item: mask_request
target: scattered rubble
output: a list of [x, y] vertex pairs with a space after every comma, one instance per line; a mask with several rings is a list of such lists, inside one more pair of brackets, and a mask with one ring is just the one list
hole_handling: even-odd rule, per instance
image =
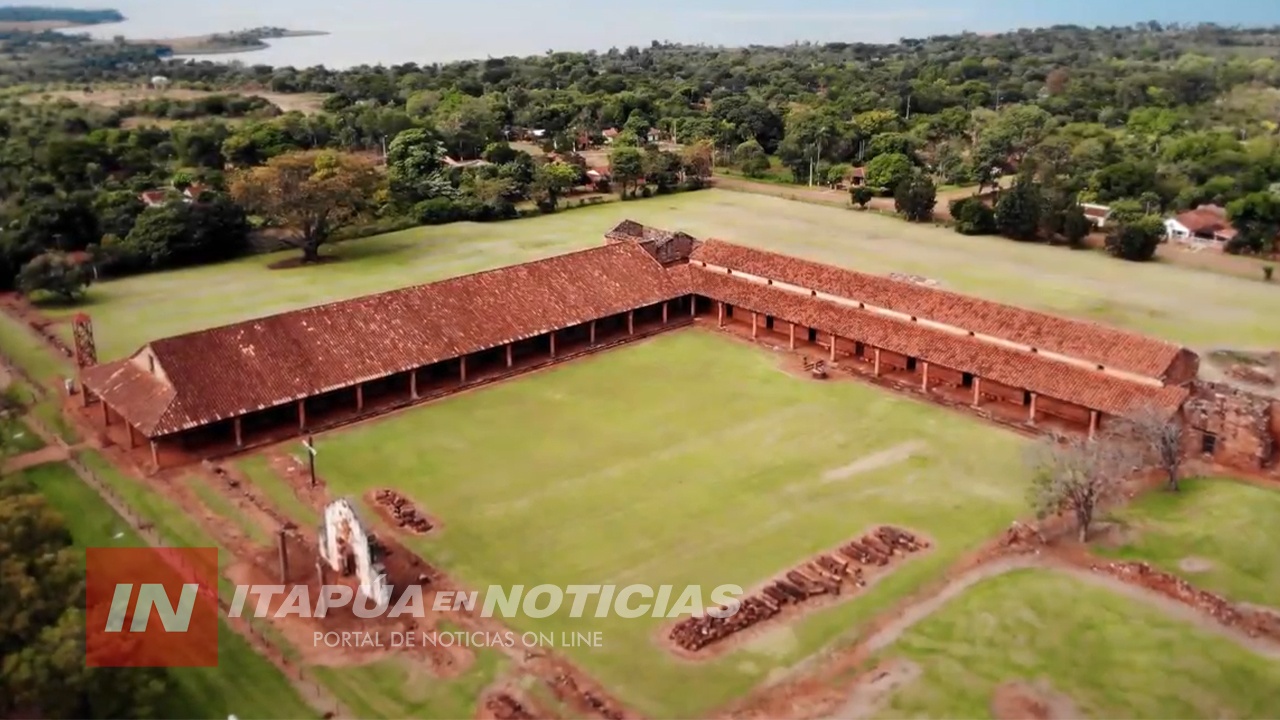
[[1042, 534], [1035, 528], [1015, 520], [1010, 527], [1001, 538], [1000, 547], [1016, 552], [1039, 552], [1039, 548], [1045, 545], [1046, 541]]
[[1256, 367], [1245, 364], [1233, 364], [1224, 371], [1228, 376], [1246, 383], [1264, 386], [1274, 386], [1277, 382], [1270, 374]]
[[498, 693], [489, 697], [484, 704], [486, 708], [496, 720], [533, 720], [534, 716], [516, 699], [505, 693]]
[[561, 699], [585, 706], [607, 720], [625, 720], [622, 712], [614, 707], [607, 701], [589, 690], [582, 690], [572, 676], [565, 674], [559, 674], [551, 684], [552, 688]]
[[779, 578], [769, 583], [757, 594], [743, 598], [738, 611], [726, 617], [717, 617], [711, 612], [682, 620], [671, 629], [668, 637], [682, 649], [695, 652], [776, 616], [788, 605], [799, 605], [814, 598], [839, 595], [848, 585], [855, 591], [867, 584], [863, 567], [886, 567], [892, 560], [929, 548], [928, 542], [907, 531], [888, 526], [883, 526], [855, 541], [848, 543], [835, 552], [822, 554], [786, 572]]
[[1239, 629], [1251, 637], [1264, 637], [1280, 641], [1280, 617], [1264, 611], [1235, 605], [1219, 595], [1197, 588], [1180, 577], [1158, 570], [1144, 562], [1119, 562], [1091, 565], [1091, 570], [1109, 575], [1125, 582], [1151, 590], [1206, 614], [1225, 626]]
[[412, 502], [396, 490], [384, 488], [375, 491], [374, 498], [375, 502], [386, 509], [389, 516], [399, 527], [415, 533], [424, 534], [430, 531], [433, 527], [432, 522], [418, 512]]

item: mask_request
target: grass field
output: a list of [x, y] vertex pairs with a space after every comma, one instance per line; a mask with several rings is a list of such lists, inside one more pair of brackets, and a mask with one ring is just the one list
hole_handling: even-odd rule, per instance
[[[222, 624], [219, 630], [219, 668], [182, 668], [169, 670], [170, 686], [162, 708], [164, 717], [183, 718], [224, 718], [232, 714], [242, 718], [294, 718], [315, 717], [316, 713], [305, 704], [280, 672], [251, 648], [241, 637]], [[44, 497], [63, 514], [77, 547], [139, 547], [145, 545], [131, 528], [62, 462], [28, 469], [22, 473], [38, 487]]]
[[1003, 682], [1047, 680], [1053, 689], [1072, 698], [1082, 717], [1186, 718], [1191, 717], [1272, 717], [1280, 703], [1280, 665], [1255, 654], [1224, 637], [1161, 614], [1140, 601], [1050, 570], [1024, 570], [982, 581], [909, 630], [882, 654], [886, 658], [905, 658], [919, 665], [923, 674], [897, 692], [878, 717], [989, 717], [992, 691]]
[[110, 281], [93, 286], [81, 308], [50, 309], [55, 314], [85, 309], [93, 315], [101, 358], [121, 357], [153, 338], [514, 263], [599, 244], [603, 232], [627, 216], [658, 227], [686, 230], [700, 237], [716, 237], [873, 272], [908, 272], [940, 280], [945, 287], [1017, 304], [1115, 324], [1200, 347], [1267, 347], [1280, 345], [1280, 324], [1273, 322], [1273, 309], [1280, 292], [1274, 285], [1163, 264], [1128, 264], [1094, 252], [1066, 250], [991, 238], [961, 236], [946, 228], [908, 224], [889, 217], [747, 194], [710, 190], [625, 203], [612, 203], [536, 218], [493, 224], [462, 223], [413, 229], [346, 243], [325, 250], [345, 260], [312, 268], [272, 271], [265, 266], [277, 257], [252, 257], [225, 264]]
[[944, 410], [853, 382], [817, 383], [782, 372], [774, 356], [710, 333], [690, 329], [319, 437], [322, 474], [335, 492], [358, 497], [371, 488], [393, 485], [445, 523], [439, 538], [404, 538], [411, 547], [473, 588], [549, 583], [702, 585], [705, 593], [726, 582], [746, 588], [876, 524], [891, 523], [925, 532], [939, 542], [939, 549], [896, 570], [864, 596], [771, 632], [717, 661], [695, 664], [675, 661], [654, 642], [663, 619], [569, 618], [565, 611], [544, 620], [510, 619], [516, 629], [548, 632], [601, 631], [606, 647], [565, 651], [624, 701], [653, 716], [692, 716], [742, 694], [776, 668], [792, 665], [838, 637], [851, 637], [859, 623], [930, 578], [964, 551], [1005, 527], [1022, 509], [1021, 438]]
[[1280, 607], [1280, 566], [1273, 549], [1280, 545], [1280, 527], [1275, 523], [1280, 514], [1280, 492], [1226, 479], [1191, 479], [1183, 482], [1180, 493], [1158, 492], [1146, 494], [1116, 513], [1116, 519], [1125, 525], [1123, 546], [1098, 549], [1102, 553], [1126, 559], [1147, 561], [1233, 600]]

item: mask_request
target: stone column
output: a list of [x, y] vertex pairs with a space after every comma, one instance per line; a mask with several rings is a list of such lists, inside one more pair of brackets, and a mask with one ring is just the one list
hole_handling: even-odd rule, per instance
[[508, 343], [506, 347], [506, 366], [509, 368], [513, 367], [513, 343]]
[[929, 365], [927, 361], [922, 361], [922, 390], [927, 393], [929, 389]]
[[691, 307], [690, 315], [691, 319], [696, 317], [696, 295], [689, 296], [690, 302], [690, 309]]
[[752, 319], [751, 336], [753, 340], [757, 338], [758, 330], [758, 313], [753, 311], [752, 314]]
[[973, 403], [974, 407], [979, 407], [981, 404], [981, 377], [974, 377], [973, 382]]
[[[132, 424], [126, 422], [128, 433], [129, 448], [133, 449], [137, 447], [137, 433]], [[239, 418], [236, 418], [237, 424], [237, 445], [240, 445], [238, 429], [239, 431]]]
[[306, 417], [305, 398], [298, 401], [298, 412], [299, 430], [305, 430], [306, 426]]
[[1033, 425], [1035, 424], [1037, 412], [1036, 410], [1037, 404], [1037, 393], [1032, 392], [1030, 396], [1030, 401], [1028, 422]]
[[103, 422], [105, 427], [111, 424], [110, 410], [108, 405], [105, 400], [101, 400], [102, 414]]
[[628, 313], [628, 334], [633, 336], [634, 332], [634, 310], [630, 310]]
[[357, 411], [359, 412], [363, 411], [364, 405], [363, 383], [356, 385], [356, 403]]
[[460, 358], [460, 382], [464, 385], [467, 381], [466, 355], [465, 355]]
[[1097, 410], [1090, 410], [1089, 438], [1091, 439], [1095, 436], [1098, 426], [1099, 414]]
[[662, 305], [662, 323], [665, 325], [668, 321], [668, 302], [664, 301]]
[[550, 356], [553, 360], [556, 356], [555, 331], [551, 331], [549, 334], [550, 346]]
[[594, 345], [596, 341], [596, 320], [591, 320], [589, 326], [589, 344]]
[[724, 304], [721, 300], [718, 304], [718, 317], [717, 319], [718, 327], [723, 327], [724, 323], [725, 309]]
[[416, 368], [410, 371], [410, 389], [411, 399], [418, 399], [417, 380], [418, 372]]
[[[242, 421], [241, 416], [236, 416], [233, 420], [235, 443], [237, 447], [243, 447], [242, 426]], [[133, 438], [133, 430], [131, 425], [130, 428], [130, 447], [133, 447], [134, 443]]]
[[158, 470], [160, 465], [158, 455], [158, 446], [156, 440], [151, 440], [150, 443], [151, 453], [154, 466]]
[[881, 352], [879, 348], [874, 348], [874, 369], [873, 373], [875, 377], [879, 377], [881, 373]]
[[834, 362], [836, 359], [838, 337], [833, 334], [830, 337], [829, 361]]
[[789, 325], [789, 349], [794, 351], [795, 347], [795, 323], [791, 322]]

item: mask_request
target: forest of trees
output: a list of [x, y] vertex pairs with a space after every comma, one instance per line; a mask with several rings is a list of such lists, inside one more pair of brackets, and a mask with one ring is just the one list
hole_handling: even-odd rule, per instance
[[0, 6], [0, 22], [10, 23], [25, 22], [47, 22], [51, 21], [71, 23], [78, 25], [85, 25], [120, 22], [126, 18], [118, 11], [111, 9], [83, 9], [37, 6]]
[[[553, 210], [569, 187], [585, 182], [586, 163], [571, 151], [584, 138], [601, 139], [604, 129], [618, 129], [612, 160], [614, 189], [630, 194], [699, 185], [716, 166], [777, 181], [835, 184], [859, 166], [874, 194], [908, 193], [894, 202], [908, 219], [927, 219], [938, 187], [970, 185], [993, 187], [999, 175], [1020, 178], [993, 207], [969, 204], [957, 230], [972, 233], [997, 232], [1019, 240], [1078, 243], [1084, 230], [1077, 203], [1100, 202], [1116, 208], [1115, 255], [1130, 259], [1150, 257], [1152, 219], [1208, 202], [1226, 206], [1241, 233], [1231, 251], [1270, 252], [1280, 223], [1280, 137], [1280, 30], [1148, 25], [1126, 28], [1057, 27], [987, 36], [968, 34], [880, 44], [834, 44], [730, 49], [655, 43], [648, 47], [425, 65], [408, 64], [338, 70], [158, 61], [152, 49], [127, 43], [97, 44], [81, 59], [73, 39], [65, 62], [7, 66], [32, 81], [142, 80], [162, 71], [175, 85], [221, 92], [199, 101], [149, 100], [114, 109], [12, 99], [0, 106], [0, 221], [0, 284], [11, 286], [22, 267], [43, 252], [91, 252], [107, 272], [127, 272], [223, 258], [249, 249], [242, 232], [253, 222], [285, 222], [260, 213], [228, 192], [239, 178], [285, 154], [321, 151], [387, 158], [385, 181], [346, 223], [380, 226], [514, 217], [521, 202]], [[282, 113], [245, 89], [326, 94], [323, 113]], [[136, 194], [157, 187], [179, 191], [194, 183], [206, 189], [206, 202], [144, 209]], [[543, 131], [546, 148], [560, 150], [560, 160], [551, 164], [506, 145], [509, 135], [532, 127]], [[125, 127], [131, 114], [185, 120], [174, 125]], [[651, 127], [684, 146], [682, 152], [659, 149], [646, 142]], [[19, 34], [1, 42], [40, 47], [42, 34]], [[486, 162], [460, 168], [444, 164], [445, 157]], [[356, 168], [360, 163], [325, 161], [332, 168]]]

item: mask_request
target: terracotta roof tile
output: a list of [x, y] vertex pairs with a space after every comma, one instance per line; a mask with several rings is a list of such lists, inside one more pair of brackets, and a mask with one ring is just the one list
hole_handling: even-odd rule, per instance
[[148, 436], [163, 435], [400, 372], [687, 294], [687, 282], [663, 269], [648, 253], [633, 243], [620, 243], [413, 287], [328, 304], [158, 340], [149, 345], [175, 396], [162, 415], [133, 409], [130, 398], [137, 389], [154, 385], [158, 380], [140, 371], [108, 384], [106, 368], [94, 368], [84, 376], [87, 386], [106, 398]]
[[926, 361], [1054, 398], [1079, 404], [1121, 417], [1149, 404], [1170, 412], [1180, 406], [1188, 392], [1182, 387], [1151, 387], [1020, 351], [902, 321], [704, 269], [694, 266], [691, 271], [694, 292], [759, 312]]
[[1012, 342], [1085, 360], [1112, 368], [1155, 378], [1163, 378], [1182, 348], [1174, 344], [1090, 322], [1071, 319], [984, 300], [974, 297], [831, 266], [716, 240], [707, 240], [692, 254], [692, 259], [799, 286], [950, 325]]

